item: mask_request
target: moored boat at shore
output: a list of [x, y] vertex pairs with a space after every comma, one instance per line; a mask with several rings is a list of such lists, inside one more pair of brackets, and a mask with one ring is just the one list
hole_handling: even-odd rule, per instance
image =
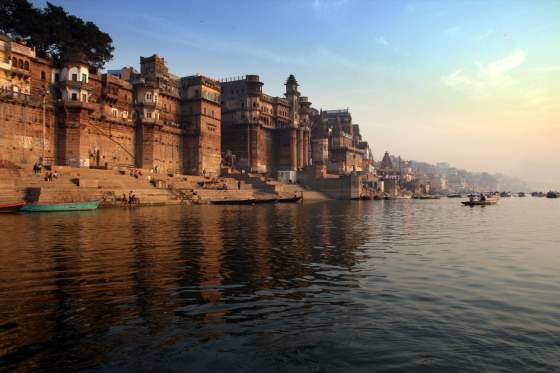
[[295, 196], [293, 197], [283, 198], [279, 198], [277, 201], [277, 202], [282, 203], [292, 203], [299, 202], [304, 197], [299, 196]]
[[7, 213], [16, 212], [20, 210], [25, 204], [26, 203], [22, 201], [18, 201], [18, 202], [5, 203], [1, 203], [0, 206], [0, 213]]
[[547, 198], [558, 198], [560, 197], [559, 195], [560, 193], [552, 191], [549, 191], [546, 195]]
[[461, 194], [450, 194], [446, 196], [449, 198], [461, 198], [464, 196]]
[[19, 211], [24, 212], [56, 212], [79, 211], [83, 211], [94, 210], [98, 208], [101, 202], [100, 199], [99, 201], [83, 202], [68, 203], [50, 204], [29, 204], [22, 207]]
[[413, 199], [427, 200], [440, 199], [441, 197], [442, 196], [432, 195], [417, 195], [413, 196]]

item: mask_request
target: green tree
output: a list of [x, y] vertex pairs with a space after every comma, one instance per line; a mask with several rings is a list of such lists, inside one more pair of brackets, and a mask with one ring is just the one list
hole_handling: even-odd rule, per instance
[[61, 7], [47, 2], [46, 8], [42, 9], [35, 8], [26, 0], [0, 0], [0, 30], [12, 37], [24, 39], [31, 46], [35, 47], [39, 54], [48, 54], [59, 61], [76, 53], [83, 53], [92, 67], [100, 68], [113, 57], [112, 53], [114, 49], [110, 35], [102, 31], [92, 22], [85, 22], [78, 17], [69, 14]]

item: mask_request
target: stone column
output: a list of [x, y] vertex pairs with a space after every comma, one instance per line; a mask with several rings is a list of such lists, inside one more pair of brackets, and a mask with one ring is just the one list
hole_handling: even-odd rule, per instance
[[296, 170], [297, 168], [297, 129], [295, 128], [291, 128], [290, 139], [290, 169], [292, 170]]
[[256, 172], [258, 169], [258, 162], [259, 164], [258, 155], [258, 133], [259, 127], [256, 125], [250, 124], [250, 138], [249, 142], [250, 146], [249, 153], [250, 151], [250, 162], [249, 167], [251, 172]]
[[303, 166], [305, 167], [309, 165], [309, 132], [307, 129], [303, 131]]
[[303, 168], [303, 129], [299, 128], [297, 129], [298, 137], [297, 151], [298, 153], [298, 164], [297, 169]]

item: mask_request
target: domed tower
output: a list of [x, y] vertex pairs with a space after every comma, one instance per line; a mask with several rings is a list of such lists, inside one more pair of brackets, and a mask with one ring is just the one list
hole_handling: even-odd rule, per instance
[[299, 127], [299, 113], [300, 109], [299, 104], [301, 94], [298, 90], [299, 85], [296, 79], [292, 73], [288, 78], [285, 84], [286, 88], [285, 96], [288, 101], [290, 109], [290, 118], [292, 127]]

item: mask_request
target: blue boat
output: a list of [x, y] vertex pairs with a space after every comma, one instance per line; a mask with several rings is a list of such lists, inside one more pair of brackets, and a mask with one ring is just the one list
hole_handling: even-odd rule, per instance
[[101, 202], [101, 200], [98, 201], [86, 202], [69, 203], [53, 204], [31, 204], [23, 206], [19, 211], [24, 212], [55, 212], [78, 211], [82, 211], [93, 210], [97, 209]]

